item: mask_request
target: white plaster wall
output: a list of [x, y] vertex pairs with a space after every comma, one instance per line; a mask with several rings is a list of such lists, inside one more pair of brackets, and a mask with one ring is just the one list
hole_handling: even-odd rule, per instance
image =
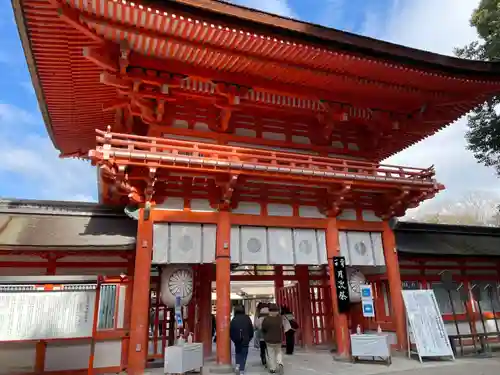
[[322, 214], [316, 206], [299, 206], [299, 215], [300, 217], [309, 218], [318, 218], [322, 219], [326, 218], [326, 216]]
[[8, 375], [18, 373], [30, 373], [34, 371], [36, 356], [36, 344], [32, 342], [30, 343], [4, 343], [0, 344], [0, 374], [4, 374]]
[[336, 218], [339, 220], [356, 220], [356, 211], [352, 209], [346, 209], [341, 212], [341, 214]]
[[238, 214], [256, 215], [260, 215], [261, 213], [261, 206], [259, 203], [249, 202], [240, 202], [236, 208], [232, 210], [233, 213]]
[[[68, 341], [63, 342], [49, 342], [47, 346], [45, 361], [45, 371], [58, 371], [84, 369], [88, 367], [90, 351], [90, 343], [87, 341], [80, 341], [76, 342]], [[94, 368], [121, 366], [121, 340], [107, 341], [97, 342], [95, 347]]]
[[34, 276], [45, 275], [46, 273], [46, 268], [27, 268], [19, 267], [13, 268], [7, 267], [4, 267], [0, 268], [0, 275], [3, 276]]
[[162, 204], [155, 206], [155, 209], [164, 210], [184, 211], [184, 198], [170, 197], [165, 200]]
[[210, 203], [208, 200], [200, 199], [192, 199], [190, 203], [192, 213], [193, 212], [213, 212], [217, 211], [215, 209], [211, 207]]
[[128, 270], [126, 264], [122, 267], [118, 268], [86, 268], [80, 267], [64, 268], [56, 267], [56, 275], [75, 275], [96, 276], [100, 275], [111, 276], [117, 276], [121, 274], [126, 274]]
[[293, 216], [293, 209], [292, 205], [271, 203], [267, 205], [268, 216], [282, 216], [289, 217]]

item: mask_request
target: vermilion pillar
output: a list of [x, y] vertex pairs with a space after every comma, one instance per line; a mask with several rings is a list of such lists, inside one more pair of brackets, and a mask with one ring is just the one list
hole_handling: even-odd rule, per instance
[[132, 297], [130, 329], [130, 344], [129, 348], [127, 373], [130, 375], [142, 375], [145, 369], [148, 351], [149, 310], [150, 298], [150, 274], [152, 254], [153, 236], [153, 222], [150, 217], [147, 221], [144, 218], [144, 210], [142, 207], [139, 213], [134, 275]]
[[283, 266], [279, 265], [275, 265], [274, 268], [274, 274], [275, 272], [274, 280], [275, 298], [277, 302], [279, 298], [278, 292], [279, 294], [280, 289], [283, 288], [284, 284], [283, 275]]
[[326, 238], [327, 254], [329, 266], [331, 297], [333, 309], [333, 323], [338, 356], [341, 358], [346, 358], [350, 357], [350, 333], [348, 327], [348, 318], [346, 314], [339, 313], [337, 301], [337, 292], [335, 284], [333, 257], [340, 255], [339, 235], [336, 220], [335, 218], [328, 218], [327, 221]]
[[219, 220], [217, 226], [216, 249], [216, 324], [217, 346], [217, 364], [231, 366], [230, 335], [229, 329], [231, 308], [230, 293], [230, 218], [229, 213], [222, 210], [219, 214]]
[[200, 340], [203, 344], [204, 356], [207, 357], [211, 355], [212, 351], [212, 337], [211, 300], [211, 287], [212, 273], [210, 268], [212, 264], [205, 264], [200, 267], [200, 273], [199, 273], [201, 280], [200, 284], [199, 303], [199, 308]]
[[309, 283], [309, 269], [307, 265], [302, 265], [300, 266], [296, 266], [296, 273], [299, 283], [299, 291], [301, 312], [302, 320], [302, 327], [301, 327], [303, 343], [306, 348], [309, 348], [313, 346], [313, 331], [312, 320], [311, 303]]
[[398, 347], [401, 349], [407, 349], [406, 322], [404, 304], [402, 294], [402, 285], [399, 266], [394, 233], [387, 222], [383, 222], [383, 243], [386, 266], [387, 277], [389, 286], [391, 303], [391, 314], [395, 325]]

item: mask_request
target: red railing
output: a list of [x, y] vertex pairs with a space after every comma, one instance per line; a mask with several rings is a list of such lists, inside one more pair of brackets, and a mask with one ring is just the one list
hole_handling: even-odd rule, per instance
[[307, 177], [318, 177], [349, 180], [358, 180], [382, 182], [395, 182], [428, 186], [437, 184], [434, 178], [435, 172], [432, 167], [427, 169], [395, 166], [362, 161], [322, 157], [276, 151], [211, 144], [165, 138], [157, 138], [101, 131], [97, 129], [97, 149], [89, 151], [89, 157], [96, 162], [109, 160], [124, 165], [148, 165], [152, 167], [171, 167], [220, 171], [232, 171], [236, 173], [253, 172], [259, 172]]

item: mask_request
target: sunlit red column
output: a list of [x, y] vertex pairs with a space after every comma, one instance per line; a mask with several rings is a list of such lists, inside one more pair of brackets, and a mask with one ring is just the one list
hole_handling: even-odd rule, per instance
[[144, 210], [142, 207], [139, 214], [134, 275], [132, 298], [130, 330], [130, 339], [127, 374], [132, 375], [143, 375], [146, 365], [148, 350], [149, 316], [150, 294], [150, 275], [152, 254], [153, 238], [153, 222], [151, 218], [145, 221], [144, 214]]
[[383, 224], [383, 244], [386, 266], [387, 277], [389, 286], [391, 305], [391, 314], [396, 330], [398, 348], [403, 349], [407, 349], [406, 322], [404, 304], [402, 294], [402, 285], [399, 266], [394, 233], [386, 220]]
[[207, 357], [211, 355], [212, 351], [212, 336], [211, 299], [211, 283], [212, 277], [211, 264], [206, 264], [201, 266], [199, 275], [201, 279], [200, 285], [199, 302], [200, 302], [199, 307], [200, 340], [203, 344], [204, 356]]
[[313, 333], [312, 318], [311, 303], [309, 281], [309, 269], [307, 265], [303, 265], [299, 266], [296, 266], [296, 273], [299, 283], [299, 294], [300, 298], [299, 305], [301, 309], [302, 322], [302, 335], [303, 343], [306, 348], [312, 347], [313, 343]]
[[326, 239], [327, 253], [329, 268], [331, 293], [331, 297], [333, 309], [333, 322], [335, 338], [337, 349], [337, 355], [341, 358], [350, 358], [350, 334], [348, 326], [348, 319], [347, 314], [343, 314], [339, 313], [337, 301], [337, 292], [335, 284], [333, 258], [340, 255], [339, 234], [335, 217], [327, 219]]
[[216, 248], [216, 328], [217, 342], [216, 340], [217, 353], [217, 363], [220, 365], [231, 365], [230, 336], [229, 328], [231, 307], [230, 294], [230, 217], [228, 211], [221, 211], [219, 214], [219, 219], [217, 227]]

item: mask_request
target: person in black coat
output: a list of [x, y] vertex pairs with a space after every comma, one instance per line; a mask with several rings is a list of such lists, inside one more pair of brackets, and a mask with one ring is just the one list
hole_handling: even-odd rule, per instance
[[230, 336], [231, 340], [234, 344], [235, 350], [235, 363], [239, 366], [240, 374], [244, 374], [250, 343], [254, 335], [254, 328], [250, 317], [246, 314], [243, 305], [239, 305], [234, 308], [234, 316], [230, 324]]
[[213, 342], [216, 342], [216, 318], [214, 314], [212, 314], [211, 317], [211, 331]]

